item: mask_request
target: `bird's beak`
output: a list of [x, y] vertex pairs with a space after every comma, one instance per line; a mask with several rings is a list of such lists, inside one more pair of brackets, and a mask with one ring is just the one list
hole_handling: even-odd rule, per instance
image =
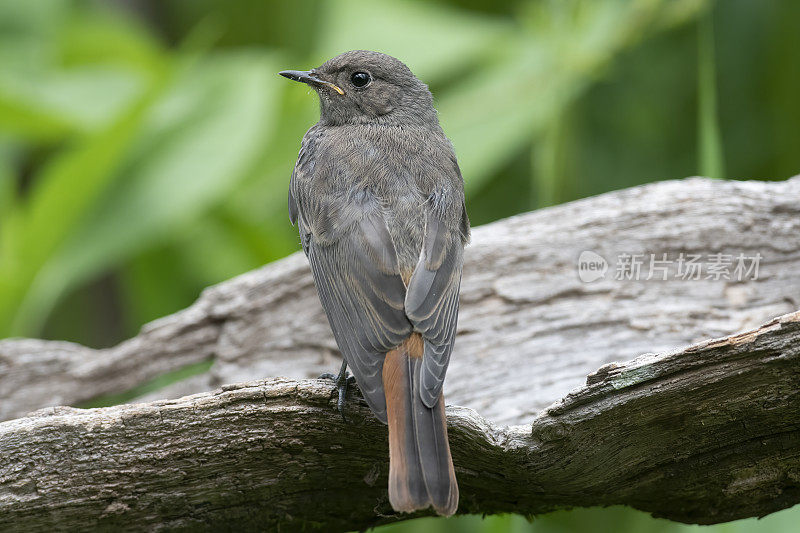
[[341, 95], [346, 93], [339, 87], [332, 83], [319, 78], [314, 71], [306, 71], [286, 70], [279, 72], [279, 74], [294, 81], [305, 83], [309, 85], [326, 86], [331, 88]]

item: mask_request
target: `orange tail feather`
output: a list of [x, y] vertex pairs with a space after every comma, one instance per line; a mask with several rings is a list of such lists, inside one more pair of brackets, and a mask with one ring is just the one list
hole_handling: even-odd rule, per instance
[[412, 512], [432, 505], [438, 514], [448, 516], [454, 514], [458, 506], [458, 488], [449, 447], [443, 395], [432, 409], [423, 404], [417, 390], [423, 350], [423, 341], [419, 333], [414, 333], [396, 349], [387, 353], [384, 363], [382, 377], [386, 396], [390, 452], [389, 498], [393, 508], [400, 512]]

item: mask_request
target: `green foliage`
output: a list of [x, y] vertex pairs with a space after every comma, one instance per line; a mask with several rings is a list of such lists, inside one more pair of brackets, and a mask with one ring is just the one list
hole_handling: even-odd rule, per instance
[[752, 518], [713, 526], [686, 525], [661, 519], [653, 519], [648, 514], [621, 507], [609, 507], [554, 512], [527, 520], [520, 515], [499, 515], [487, 517], [473, 516], [454, 517], [450, 519], [426, 518], [375, 528], [376, 533], [551, 533], [591, 532], [596, 533], [793, 533], [796, 529], [800, 512], [796, 509], [782, 511], [761, 519]]
[[[459, 153], [473, 222], [480, 223], [525, 210], [652, 180], [701, 173], [718, 176], [783, 178], [798, 170], [798, 157], [789, 153], [790, 141], [797, 140], [797, 76], [777, 62], [758, 62], [759, 54], [797, 54], [786, 18], [798, 13], [791, 3], [774, 2], [760, 6], [732, 0], [728, 9], [709, 11], [708, 0], [524, 0], [505, 4], [395, 0], [388, 2], [304, 0], [296, 3], [162, 1], [149, 21], [103, 3], [73, 0], [0, 3], [0, 335], [47, 335], [102, 345], [120, 340], [144, 322], [188, 305], [203, 287], [297, 250], [297, 239], [284, 214], [286, 184], [302, 133], [316, 118], [316, 104], [309, 93], [273, 75], [283, 67], [309, 67], [351, 47], [379, 49], [403, 58], [433, 89], [443, 125]], [[754, 73], [721, 76], [742, 61]], [[739, 58], [741, 35], [748, 40], [749, 57]], [[760, 95], [731, 110], [737, 97], [756, 93]], [[775, 154], [766, 131], [786, 150]]]
[[[173, 0], [115, 3], [86, 0], [0, 1], [0, 336], [41, 335], [99, 345], [119, 342], [147, 321], [187, 306], [205, 287], [297, 250], [298, 238], [286, 215], [286, 187], [302, 134], [317, 118], [315, 97], [274, 74], [283, 68], [309, 68], [346, 49], [374, 48], [400, 57], [432, 88], [443, 126], [453, 141], [465, 175], [471, 219], [478, 224], [533, 208], [656, 180], [700, 173], [717, 177], [783, 179], [800, 171], [800, 63], [796, 29], [800, 2], [727, 0], [723, 7], [706, 0], [518, 0], [502, 3], [479, 0], [388, 0], [299, 0], [294, 2]], [[518, 517], [427, 519], [385, 530], [560, 531], [683, 531], [693, 529], [618, 509], [555, 513], [528, 523]], [[719, 531], [788, 530], [790, 510], [757, 523], [750, 521], [712, 528]], [[204, 363], [146, 385], [148, 390], [206, 368]], [[148, 8], [139, 13], [122, 9], [122, 4]], [[126, 395], [101, 401], [125, 401]]]
[[714, 53], [714, 37], [712, 21], [710, 14], [706, 14], [701, 19], [698, 25], [698, 98], [699, 102], [698, 119], [699, 164], [702, 175], [713, 177], [722, 177], [724, 173], [721, 135], [718, 122], [716, 77]]

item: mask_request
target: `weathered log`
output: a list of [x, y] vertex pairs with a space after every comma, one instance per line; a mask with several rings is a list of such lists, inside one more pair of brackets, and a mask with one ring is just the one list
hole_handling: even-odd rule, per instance
[[[538, 411], [579, 385], [586, 374], [606, 363], [630, 359], [641, 353], [675, 349], [696, 341], [737, 332], [800, 308], [800, 179], [781, 182], [732, 182], [697, 179], [663, 182], [607, 194], [507, 219], [475, 229], [471, 246], [466, 250], [459, 333], [446, 386], [447, 401], [475, 409], [495, 423], [516, 424], [528, 422]], [[225, 383], [270, 376], [308, 378], [336, 368], [338, 353], [320, 307], [305, 258], [297, 254], [206, 290], [193, 307], [146, 325], [138, 336], [110, 349], [93, 350], [69, 343], [25, 339], [0, 341], [0, 421], [44, 406], [79, 403], [101, 395], [129, 389], [163, 373], [191, 363], [213, 359], [212, 371], [149, 396], [166, 398], [211, 389]], [[713, 279], [683, 280], [674, 275], [679, 254], [762, 255], [758, 279], [729, 280]], [[665, 252], [672, 261], [668, 280], [655, 279], [636, 281], [614, 279], [614, 259], [623, 253], [659, 257]], [[596, 251], [612, 263], [605, 279], [583, 284], [577, 276], [576, 260], [583, 250]]]
[[[387, 431], [352, 394], [348, 412], [353, 422], [345, 425], [332, 407], [327, 381], [274, 379], [240, 384], [179, 399], [95, 409], [47, 408], [27, 417], [0, 423], [0, 530], [29, 532], [91, 528], [113, 530], [296, 530], [322, 525], [329, 531], [356, 529], [407, 517], [393, 514], [387, 500]], [[545, 410], [530, 425], [501, 428], [492, 425], [468, 408], [448, 407], [452, 450], [461, 492], [460, 513], [540, 513], [564, 507], [625, 504], [674, 520], [707, 524], [766, 514], [800, 502], [800, 312], [794, 312], [748, 332], [657, 355], [644, 355], [627, 363], [606, 365], [590, 376], [586, 385]]]

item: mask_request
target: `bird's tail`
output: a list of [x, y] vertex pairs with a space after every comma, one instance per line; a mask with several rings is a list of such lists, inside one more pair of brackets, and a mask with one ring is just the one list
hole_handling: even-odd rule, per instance
[[384, 363], [382, 376], [386, 397], [390, 453], [389, 498], [392, 507], [399, 512], [409, 512], [433, 506], [438, 514], [448, 516], [454, 514], [458, 506], [458, 490], [448, 440], [443, 394], [433, 408], [428, 408], [421, 400], [418, 389], [424, 342], [418, 333], [414, 333], [396, 349], [387, 353]]

